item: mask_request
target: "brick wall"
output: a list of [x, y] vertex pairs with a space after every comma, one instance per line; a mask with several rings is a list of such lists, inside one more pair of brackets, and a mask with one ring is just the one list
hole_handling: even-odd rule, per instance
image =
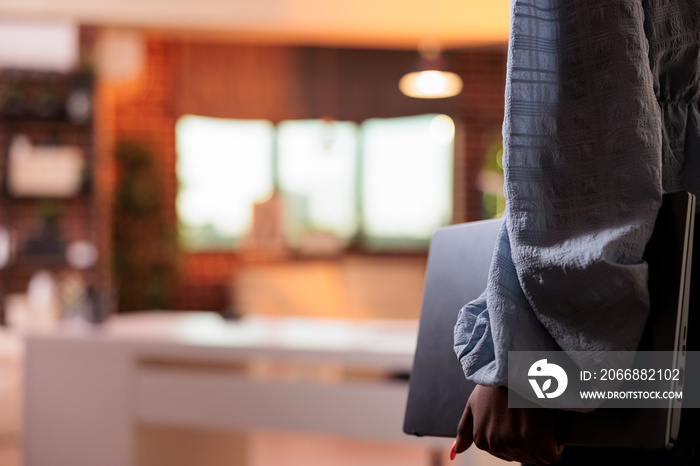
[[[192, 86], [183, 86], [182, 76], [177, 76], [184, 59], [192, 60], [192, 44], [171, 38], [147, 37], [145, 68], [137, 80], [125, 84], [101, 86], [98, 93], [100, 142], [101, 150], [108, 155], [113, 154], [116, 141], [124, 139], [144, 143], [156, 156], [162, 174], [163, 208], [167, 220], [176, 224], [175, 197], [177, 193], [175, 139], [175, 123], [184, 105], [196, 106], [191, 93], [181, 98]], [[454, 115], [460, 128], [457, 146], [460, 151], [456, 187], [456, 208], [455, 219], [459, 221], [480, 219], [480, 195], [473, 184], [486, 148], [499, 137], [503, 114], [506, 50], [504, 46], [452, 52], [451, 57], [452, 66], [464, 77], [465, 89], [461, 96], [446, 102], [408, 102], [395, 104], [410, 106], [417, 112], [444, 111]], [[202, 309], [223, 310], [229, 302], [229, 283], [238, 258], [232, 253], [182, 254], [178, 260], [177, 282], [172, 297], [172, 307], [178, 309]], [[308, 48], [300, 56], [292, 49], [274, 48], [275, 63], [283, 63], [288, 75], [269, 79], [285, 110], [278, 109], [268, 117], [274, 121], [282, 118], [315, 116], [308, 108], [296, 109], [294, 101], [302, 108], [304, 91], [296, 92], [294, 79], [301, 87], [304, 74], [293, 71], [300, 66], [304, 59], [295, 60], [294, 56], [309, 57]], [[114, 186], [114, 164], [107, 163], [102, 177], [107, 185]], [[265, 62], [265, 56], [256, 61], [254, 46], [246, 45], [245, 56], [256, 66]], [[234, 73], [238, 67], [229, 64], [211, 68], [211, 73]], [[226, 54], [226, 45], [215, 45], [217, 55]], [[401, 61], [411, 58], [407, 52], [395, 52]], [[362, 55], [361, 51], [352, 51], [355, 60]], [[112, 202], [110, 195], [105, 195], [105, 206]], [[251, 98], [240, 92], [240, 102]], [[236, 99], [236, 91], [228, 90], [231, 99]], [[368, 52], [378, 64], [377, 52]], [[373, 86], [372, 80], [364, 79], [365, 86]], [[219, 102], [213, 114], [223, 111]], [[353, 103], [353, 115], [358, 113], [357, 104]], [[269, 48], [261, 48], [260, 53], [269, 53]], [[207, 47], [196, 45], [199, 52]], [[386, 102], [400, 102], [396, 98]], [[207, 113], [200, 105], [200, 113]], [[335, 57], [344, 56], [340, 51]]]
[[464, 157], [464, 166], [458, 176], [462, 176], [461, 185], [463, 190], [459, 194], [464, 210], [461, 218], [468, 221], [481, 219], [481, 197], [476, 185], [476, 178], [482, 165], [484, 156], [489, 147], [501, 138], [501, 129], [503, 118], [507, 51], [505, 46], [465, 51], [456, 55], [453, 64], [454, 69], [463, 78], [465, 87], [459, 98], [459, 104], [456, 118], [463, 127], [462, 140], [458, 142], [462, 148], [460, 156]]

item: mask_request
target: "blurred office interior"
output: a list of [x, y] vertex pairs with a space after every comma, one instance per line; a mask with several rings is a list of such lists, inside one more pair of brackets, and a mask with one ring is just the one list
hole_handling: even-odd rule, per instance
[[[134, 373], [150, 368], [233, 372], [278, 381], [315, 379], [325, 384], [346, 380], [385, 379], [405, 386], [406, 372], [365, 367], [351, 371], [331, 357], [309, 364], [256, 356], [254, 349], [242, 360], [206, 350], [239, 345], [233, 339], [273, 329], [302, 344], [304, 352], [367, 336], [367, 324], [373, 339], [400, 335], [403, 349], [415, 336], [431, 232], [441, 226], [499, 216], [503, 208], [501, 146], [508, 30], [508, 2], [446, 1], [436, 2], [273, 0], [250, 2], [203, 0], [196, 2], [53, 0], [8, 0], [0, 5], [0, 465], [44, 464], [28, 431], [42, 417], [28, 401], [52, 392], [52, 387], [26, 387], [27, 341], [113, 342], [128, 347], [127, 341], [204, 347], [201, 357], [190, 359], [181, 347], [172, 361], [163, 353], [136, 358]], [[433, 444], [370, 439], [310, 428], [242, 427], [192, 422], [161, 422], [147, 416], [129, 421], [129, 462], [146, 465], [225, 464], [437, 464], [446, 458]], [[416, 81], [419, 97], [399, 85], [406, 73], [432, 71]], [[441, 83], [457, 76], [456, 95], [439, 95]], [[487, 458], [474, 456], [471, 464], [491, 464]], [[70, 377], [56, 369], [55, 380]]]

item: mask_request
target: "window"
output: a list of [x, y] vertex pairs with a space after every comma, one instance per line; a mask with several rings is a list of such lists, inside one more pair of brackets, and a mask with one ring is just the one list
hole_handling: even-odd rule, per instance
[[452, 214], [452, 170], [454, 122], [446, 115], [424, 115], [413, 117], [368, 120], [363, 124], [362, 139], [363, 168], [362, 173], [362, 206], [364, 231], [368, 244], [377, 247], [406, 247], [427, 245], [435, 229], [450, 222]]
[[347, 244], [357, 239], [364, 248], [401, 250], [426, 247], [435, 228], [448, 224], [452, 215], [452, 195], [454, 122], [446, 115], [423, 115], [411, 117], [367, 120], [361, 124], [324, 120], [299, 120], [282, 122], [276, 127], [267, 121], [229, 120], [187, 115], [179, 119], [176, 129], [178, 159], [177, 173], [180, 184], [177, 206], [182, 244], [188, 250], [234, 248], [248, 233], [252, 224], [252, 205], [269, 197], [276, 186], [284, 202], [284, 232], [287, 244], [295, 248], [309, 234], [329, 234]]
[[269, 121], [227, 120], [194, 116], [184, 116], [178, 120], [176, 128], [177, 148], [177, 175], [179, 182], [179, 190], [177, 200], [177, 212], [180, 224], [179, 233], [184, 246], [188, 249], [230, 249], [246, 234], [252, 222], [252, 204], [272, 194], [272, 158], [274, 127]]
[[279, 186], [286, 200], [287, 213], [286, 232], [290, 240], [294, 243], [299, 242], [305, 233], [312, 231], [332, 233], [342, 239], [350, 239], [356, 232], [358, 222], [356, 204], [357, 125], [351, 122], [340, 122], [319, 120], [284, 121], [278, 126], [279, 178]]

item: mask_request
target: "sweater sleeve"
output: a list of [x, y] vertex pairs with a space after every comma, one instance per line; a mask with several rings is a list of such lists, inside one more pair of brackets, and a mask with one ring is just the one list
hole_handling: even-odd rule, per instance
[[636, 350], [648, 315], [647, 268], [642, 256], [653, 227], [662, 196], [662, 122], [649, 61], [649, 45], [645, 30], [645, 12], [641, 0], [576, 0], [537, 2], [514, 0], [511, 4], [511, 21], [503, 130], [506, 215], [496, 248], [485, 293], [462, 309], [455, 330], [455, 350], [468, 379], [483, 385], [507, 385], [507, 351], [561, 350], [568, 351]]

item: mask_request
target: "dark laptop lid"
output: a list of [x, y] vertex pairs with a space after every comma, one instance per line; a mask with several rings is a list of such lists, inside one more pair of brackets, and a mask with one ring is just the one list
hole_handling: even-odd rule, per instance
[[503, 220], [498, 219], [454, 225], [437, 230], [430, 244], [416, 352], [409, 382], [409, 392], [404, 422], [404, 433], [416, 435], [454, 437], [461, 414], [474, 385], [465, 379], [461, 366], [453, 351], [453, 330], [459, 310], [467, 303], [479, 296], [485, 288], [496, 239]]

